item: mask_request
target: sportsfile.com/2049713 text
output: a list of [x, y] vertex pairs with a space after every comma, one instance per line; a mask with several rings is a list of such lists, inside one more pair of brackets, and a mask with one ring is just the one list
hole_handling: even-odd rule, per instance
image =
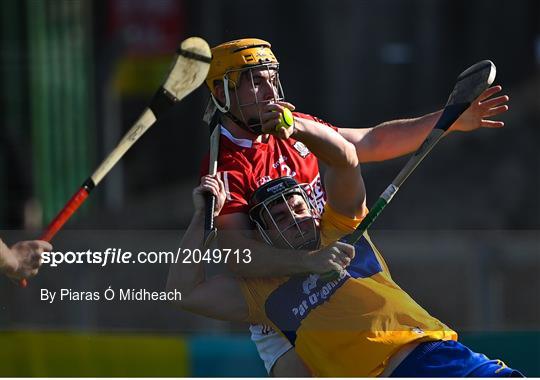
[[108, 248], [103, 251], [70, 251], [62, 252], [58, 251], [50, 252], [43, 252], [42, 257], [42, 263], [49, 266], [54, 267], [64, 264], [93, 264], [104, 266], [111, 264], [186, 264], [212, 263], [216, 264], [232, 262], [248, 264], [251, 262], [251, 249], [229, 249], [225, 248], [205, 249], [196, 249], [178, 248], [177, 252], [169, 251], [140, 251], [136, 253], [125, 251], [120, 248]]

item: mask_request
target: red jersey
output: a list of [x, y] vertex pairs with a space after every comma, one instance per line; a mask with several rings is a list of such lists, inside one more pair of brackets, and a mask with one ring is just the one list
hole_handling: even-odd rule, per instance
[[[303, 187], [310, 198], [322, 213], [325, 201], [325, 194], [321, 181], [317, 159], [304, 144], [291, 138], [284, 140], [270, 135], [267, 141], [263, 143], [246, 139], [238, 139], [232, 136], [229, 131], [219, 125], [221, 131], [217, 170], [224, 183], [227, 197], [221, 215], [240, 212], [247, 213], [249, 200], [254, 191], [268, 181], [283, 176], [291, 176]], [[295, 112], [293, 116], [319, 122], [335, 129], [332, 125], [312, 116]], [[208, 174], [208, 166], [209, 156], [207, 155], [203, 161], [201, 175]]]

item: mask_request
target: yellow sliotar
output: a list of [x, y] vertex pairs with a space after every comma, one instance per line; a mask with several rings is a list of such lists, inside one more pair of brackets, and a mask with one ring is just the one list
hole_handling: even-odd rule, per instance
[[278, 124], [276, 124], [275, 129], [277, 131], [281, 128], [288, 128], [294, 125], [294, 118], [290, 110], [286, 108], [285, 108], [283, 112], [281, 113], [279, 117]]

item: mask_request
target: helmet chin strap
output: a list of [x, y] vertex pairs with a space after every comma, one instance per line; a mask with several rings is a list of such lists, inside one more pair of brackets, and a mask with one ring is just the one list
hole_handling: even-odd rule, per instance
[[234, 115], [230, 112], [227, 112], [223, 114], [230, 119], [236, 124], [243, 129], [248, 131], [257, 135], [259, 135], [263, 134], [262, 131], [262, 126], [260, 125], [253, 126], [249, 126]]
[[225, 97], [225, 106], [222, 106], [216, 98], [215, 98], [213, 93], [211, 93], [211, 98], [214, 103], [219, 111], [225, 114], [229, 112], [230, 108], [230, 98], [228, 84], [229, 80], [227, 76], [223, 76], [223, 82]]

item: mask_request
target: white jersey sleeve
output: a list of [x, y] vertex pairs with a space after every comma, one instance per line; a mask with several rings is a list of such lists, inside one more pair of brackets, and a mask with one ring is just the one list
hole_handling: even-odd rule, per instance
[[270, 327], [265, 325], [258, 324], [256, 325], [250, 325], [251, 339], [255, 344], [260, 357], [263, 361], [267, 371], [270, 375], [272, 368], [279, 358], [293, 347], [289, 341]]

